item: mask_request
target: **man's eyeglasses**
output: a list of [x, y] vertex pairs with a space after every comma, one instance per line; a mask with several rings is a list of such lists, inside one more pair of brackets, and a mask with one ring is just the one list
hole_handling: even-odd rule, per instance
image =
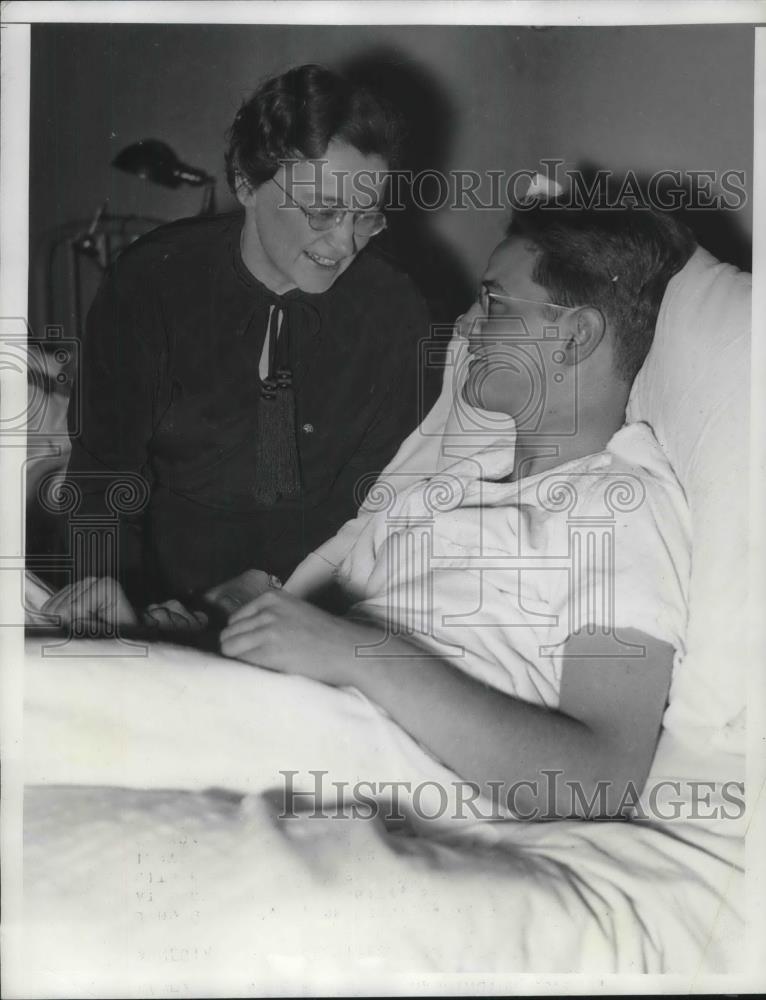
[[[519, 302], [544, 306], [564, 312], [575, 311], [580, 307], [568, 307], [541, 300], [532, 300], [517, 296], [491, 291], [484, 282], [480, 287], [478, 300], [483, 316], [490, 318], [495, 318], [504, 315], [508, 315], [507, 308], [503, 306], [503, 302]], [[495, 307], [493, 312], [493, 303]]]
[[380, 211], [364, 211], [345, 208], [324, 208], [308, 209], [295, 200], [275, 178], [270, 178], [275, 184], [295, 206], [302, 211], [312, 229], [319, 232], [326, 231], [336, 228], [342, 224], [347, 214], [351, 213], [353, 217], [355, 235], [365, 238], [369, 238], [378, 234], [387, 226], [386, 216]]

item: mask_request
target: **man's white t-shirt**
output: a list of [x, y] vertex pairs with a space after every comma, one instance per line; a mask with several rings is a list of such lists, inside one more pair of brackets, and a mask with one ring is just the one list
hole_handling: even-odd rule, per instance
[[[464, 459], [391, 495], [377, 512], [368, 509], [346, 535], [351, 544], [337, 559], [335, 575], [354, 604], [352, 613], [380, 621], [388, 634], [402, 635], [501, 691], [550, 707], [557, 707], [561, 673], [561, 646], [568, 636], [584, 628], [610, 635], [617, 655], [641, 657], [641, 649], [625, 644], [620, 632], [634, 627], [673, 646], [677, 663], [683, 652], [690, 560], [690, 523], [683, 491], [647, 424], [635, 423], [622, 428], [602, 451], [512, 483], [483, 479], [481, 464]], [[369, 655], [386, 655], [385, 637], [369, 649]]]

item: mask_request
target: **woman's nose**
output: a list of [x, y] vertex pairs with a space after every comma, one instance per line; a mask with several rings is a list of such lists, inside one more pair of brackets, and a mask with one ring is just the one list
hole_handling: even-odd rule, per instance
[[354, 231], [354, 216], [350, 211], [344, 217], [340, 224], [334, 227], [328, 234], [329, 241], [334, 248], [345, 257], [352, 255], [358, 250], [357, 241]]

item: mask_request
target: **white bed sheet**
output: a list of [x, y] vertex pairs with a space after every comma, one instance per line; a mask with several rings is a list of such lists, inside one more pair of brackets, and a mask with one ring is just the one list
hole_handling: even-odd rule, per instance
[[44, 657], [32, 641], [27, 660], [25, 711], [26, 779], [23, 956], [29, 995], [254, 995], [271, 991], [328, 992], [346, 987], [369, 993], [396, 974], [570, 972], [667, 972], [690, 976], [741, 969], [743, 935], [742, 840], [734, 828], [697, 821], [615, 823], [429, 822], [394, 831], [378, 820], [315, 818], [277, 820], [282, 769], [296, 770], [310, 789], [309, 768], [327, 770], [329, 780], [434, 780], [447, 786], [454, 777], [359, 694], [265, 671], [178, 647], [153, 646], [146, 657], [123, 657], [114, 642], [70, 645], [67, 657]]

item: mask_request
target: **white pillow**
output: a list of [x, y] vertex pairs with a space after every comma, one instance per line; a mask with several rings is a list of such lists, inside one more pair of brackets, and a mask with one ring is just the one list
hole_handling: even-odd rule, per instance
[[680, 479], [690, 505], [693, 535], [689, 617], [685, 657], [674, 675], [664, 727], [687, 743], [744, 754], [744, 716], [748, 650], [746, 628], [749, 449], [749, 374], [752, 276], [718, 261], [699, 247], [682, 271], [670, 281], [662, 304], [653, 345], [632, 389], [627, 412], [628, 420], [649, 422]]

